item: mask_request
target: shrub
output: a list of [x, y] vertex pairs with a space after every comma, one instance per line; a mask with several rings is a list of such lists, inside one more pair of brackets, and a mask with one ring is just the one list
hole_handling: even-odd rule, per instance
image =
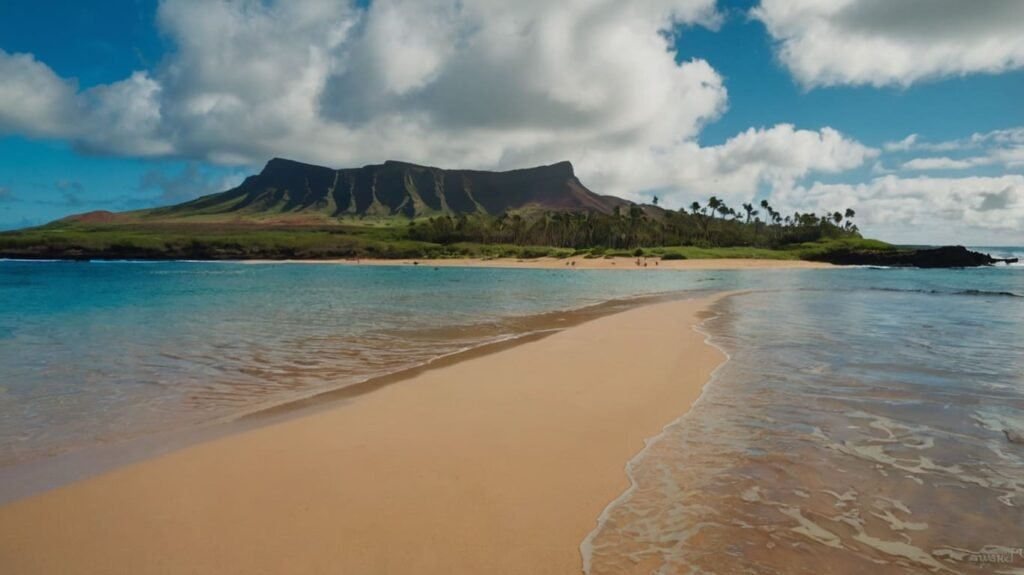
[[550, 255], [551, 250], [547, 248], [525, 247], [520, 250], [519, 257], [527, 259], [541, 258]]

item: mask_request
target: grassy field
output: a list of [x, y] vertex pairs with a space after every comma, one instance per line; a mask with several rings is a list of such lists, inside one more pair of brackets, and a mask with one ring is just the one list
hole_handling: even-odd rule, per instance
[[108, 224], [86, 224], [78, 222], [57, 222], [43, 227], [0, 233], [0, 257], [20, 258], [101, 259], [253, 259], [400, 258], [524, 258], [581, 256], [588, 257], [628, 257], [640, 255], [670, 259], [742, 258], [791, 260], [806, 259], [837, 249], [891, 249], [890, 245], [874, 240], [844, 239], [787, 246], [783, 248], [669, 246], [626, 250], [578, 249], [498, 244], [457, 243], [446, 245], [410, 240], [405, 226], [392, 223], [350, 224], [323, 226], [257, 226], [250, 224], [212, 224], [189, 223], [146, 224], [130, 223]]

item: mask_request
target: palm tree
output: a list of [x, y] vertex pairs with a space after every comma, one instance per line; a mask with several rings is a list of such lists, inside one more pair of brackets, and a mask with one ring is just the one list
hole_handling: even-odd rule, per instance
[[511, 229], [512, 228], [513, 243], [517, 244], [521, 242], [525, 231], [525, 222], [520, 214], [515, 214], [512, 217]]
[[780, 234], [777, 228], [780, 220], [779, 213], [774, 210], [768, 202], [767, 200], [762, 200], [761, 204], [760, 204], [765, 211], [765, 222], [767, 229], [767, 233], [766, 235], [769, 241], [771, 241]]
[[742, 203], [742, 207], [746, 213], [746, 223], [749, 224], [753, 214], [754, 210], [752, 203]]
[[710, 241], [709, 228], [709, 223], [706, 216], [707, 206], [701, 206], [699, 202], [693, 201], [690, 207], [693, 214], [697, 221], [698, 225], [702, 230], [706, 240]]
[[858, 231], [856, 225], [852, 222], [852, 218], [855, 217], [856, 213], [853, 209], [847, 208], [844, 215], [846, 222], [844, 228], [847, 232], [855, 233]]
[[640, 224], [645, 218], [643, 210], [638, 205], [634, 204], [630, 206], [629, 213], [629, 221], [630, 239], [633, 244], [637, 243], [637, 231]]
[[714, 215], [724, 204], [715, 196], [711, 196], [708, 201], [707, 207], [711, 210], [712, 218]]

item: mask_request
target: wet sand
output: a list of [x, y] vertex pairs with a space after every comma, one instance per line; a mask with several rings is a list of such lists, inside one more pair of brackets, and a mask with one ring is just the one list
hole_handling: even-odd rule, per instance
[[433, 259], [429, 260], [397, 259], [365, 259], [311, 260], [248, 260], [242, 263], [297, 263], [316, 264], [331, 263], [351, 265], [390, 265], [440, 267], [468, 267], [542, 269], [577, 269], [650, 271], [663, 270], [689, 270], [698, 271], [764, 269], [818, 269], [836, 267], [829, 263], [796, 260], [742, 259], [714, 259], [660, 260], [654, 257], [637, 259], [624, 257], [602, 258], [575, 257], [555, 258], [547, 257], [531, 259], [499, 258], [490, 259], [470, 258]]
[[0, 567], [11, 573], [580, 573], [580, 545], [607, 504], [629, 487], [624, 466], [650, 436], [687, 410], [724, 356], [692, 328], [704, 317], [713, 298], [659, 303], [600, 318], [518, 346], [419, 373], [366, 394], [270, 424], [206, 442], [0, 507]]

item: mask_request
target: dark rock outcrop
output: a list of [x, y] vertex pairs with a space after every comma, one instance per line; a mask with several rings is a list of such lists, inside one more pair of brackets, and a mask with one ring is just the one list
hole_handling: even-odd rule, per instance
[[816, 255], [812, 259], [838, 265], [856, 265], [898, 267], [937, 268], [957, 268], [985, 266], [1000, 263], [1016, 263], [1016, 258], [1007, 260], [994, 258], [987, 254], [971, 251], [962, 246], [945, 246], [937, 248], [909, 250], [838, 250]]

